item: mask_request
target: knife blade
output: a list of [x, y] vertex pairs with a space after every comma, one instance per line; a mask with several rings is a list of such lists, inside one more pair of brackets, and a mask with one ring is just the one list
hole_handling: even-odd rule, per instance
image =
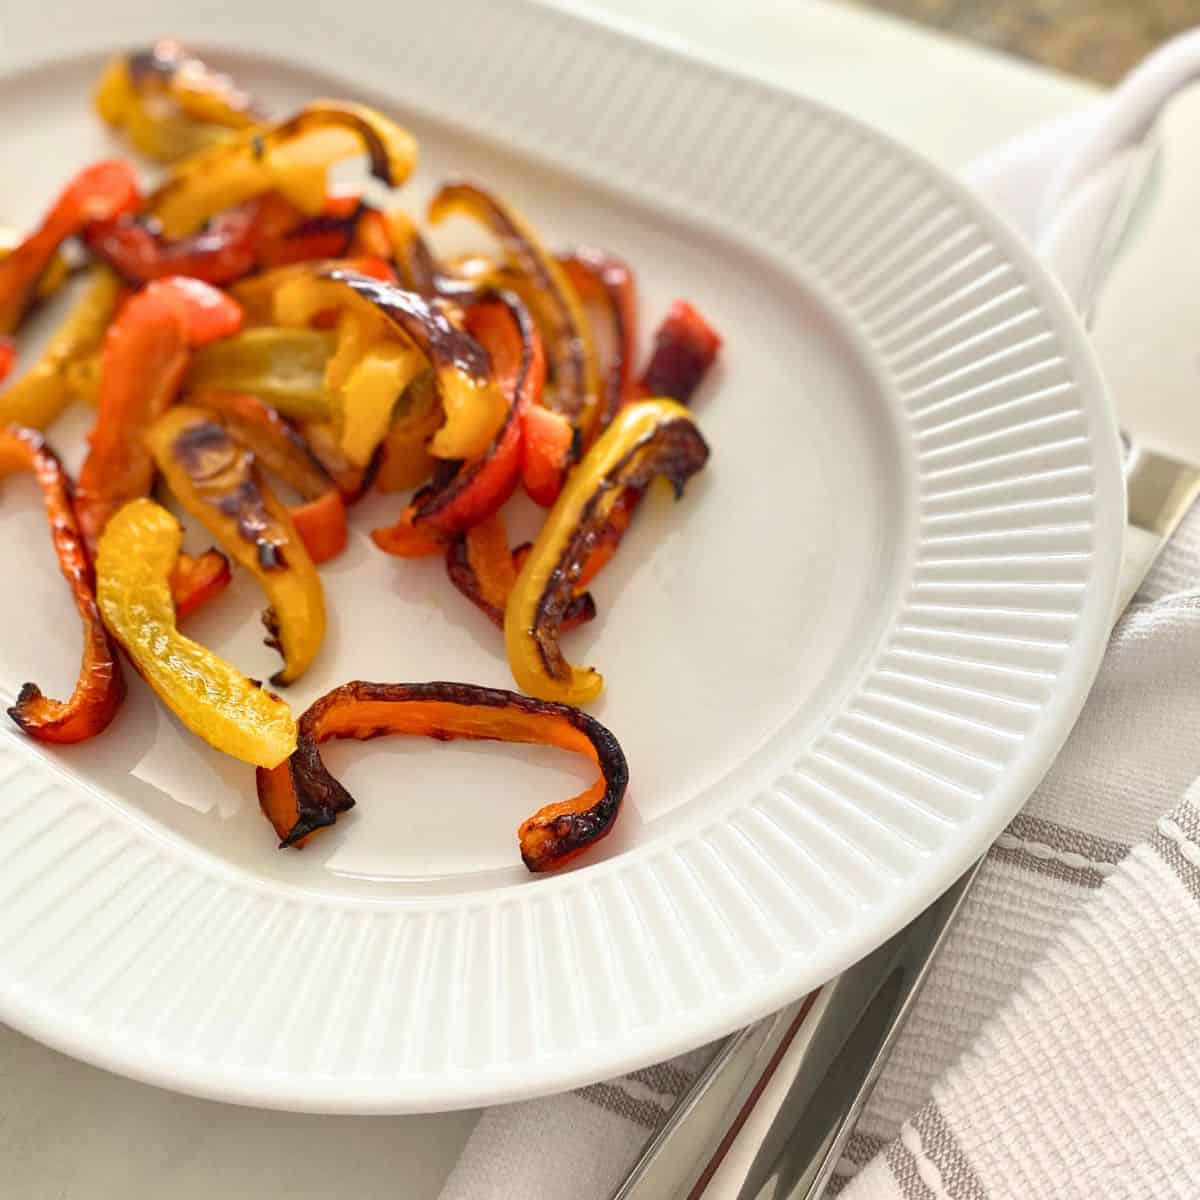
[[[1200, 89], [1197, 83], [1169, 101], [1112, 191], [1092, 195], [1088, 210], [1073, 212], [1071, 224], [1042, 249], [1052, 267], [1061, 256], [1079, 257], [1081, 237], [1092, 241], [1080, 305], [1104, 370], [1127, 446], [1126, 475], [1128, 514], [1115, 621], [1128, 605], [1167, 540], [1200, 492], [1200, 320], [1192, 337], [1188, 322], [1200, 288], [1200, 243], [1192, 217], [1200, 208]], [[766, 1086], [746, 1079], [746, 1062], [719, 1056], [705, 1073], [703, 1090], [686, 1093], [664, 1128], [639, 1159], [614, 1200], [807, 1200], [819, 1197], [978, 870], [978, 863], [939, 900], [891, 940], [809, 998], [813, 1005], [769, 1063], [774, 1110], [762, 1121], [749, 1111]], [[740, 1069], [738, 1102], [722, 1108], [722, 1075]], [[696, 1131], [702, 1124], [716, 1153], [695, 1157]]]

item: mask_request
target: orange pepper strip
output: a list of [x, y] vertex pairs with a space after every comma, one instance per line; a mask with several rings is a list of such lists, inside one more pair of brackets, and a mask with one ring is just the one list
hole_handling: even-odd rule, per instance
[[89, 550], [93, 550], [109, 518], [128, 501], [148, 495], [154, 478], [154, 461], [143, 440], [149, 428], [173, 402], [188, 363], [189, 347], [234, 333], [240, 325], [243, 313], [235, 301], [200, 281], [174, 278], [153, 282], [126, 302], [106, 335], [103, 348], [97, 420], [90, 438], [90, 448], [81, 472], [76, 505]]
[[60, 195], [40, 226], [0, 262], [0, 334], [13, 333], [36, 296], [39, 282], [63, 242], [79, 233], [91, 222], [110, 220], [139, 206], [141, 197], [133, 170], [128, 164], [117, 161], [105, 161], [93, 165], [78, 173]]
[[523, 861], [531, 873], [556, 869], [592, 846], [612, 830], [629, 780], [625, 757], [613, 734], [591, 716], [569, 706], [538, 701], [509, 691], [459, 683], [388, 684], [352, 682], [335, 689], [311, 705], [300, 719], [297, 750], [285, 764], [256, 772], [260, 804], [284, 846], [300, 846], [356, 803], [342, 785], [329, 773], [320, 756], [319, 744], [332, 738], [368, 739], [387, 734], [427, 736], [442, 740], [461, 738], [550, 745], [585, 755], [600, 767], [601, 776], [595, 784], [571, 799], [546, 806], [520, 824], [518, 840]]
[[[448, 544], [446, 551], [446, 569], [451, 582], [499, 628], [503, 630], [505, 607], [529, 546], [520, 547], [522, 553], [510, 551], [503, 514], [498, 512], [467, 531], [466, 535]], [[572, 599], [563, 618], [562, 630], [567, 631], [594, 618], [597, 610], [591, 593], [583, 592]]]
[[110, 723], [125, 694], [125, 685], [114, 647], [102, 621], [96, 601], [94, 574], [72, 505], [70, 481], [57, 458], [37, 431], [10, 426], [0, 429], [0, 474], [24, 469], [32, 472], [41, 488], [60, 570], [70, 586], [83, 625], [84, 645], [80, 673], [70, 700], [60, 701], [44, 696], [36, 684], [27, 683], [21, 688], [16, 704], [8, 710], [9, 715], [27, 735], [45, 742], [65, 744], [83, 741], [101, 732]]

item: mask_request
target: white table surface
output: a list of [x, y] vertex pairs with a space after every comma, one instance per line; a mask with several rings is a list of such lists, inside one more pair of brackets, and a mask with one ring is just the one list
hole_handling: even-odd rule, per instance
[[[236, 1200], [329, 1200], [330, 1196], [367, 1200], [433, 1200], [475, 1121], [475, 1112], [401, 1118], [326, 1118], [242, 1109], [160, 1091], [73, 1061], [0, 1026], [0, 1195], [28, 1200], [206, 1200], [218, 1196]], [[594, 0], [593, 9], [650, 29], [853, 113], [952, 168], [1047, 119], [1076, 108], [1094, 95], [1087, 86], [832, 0], [700, 0]]]

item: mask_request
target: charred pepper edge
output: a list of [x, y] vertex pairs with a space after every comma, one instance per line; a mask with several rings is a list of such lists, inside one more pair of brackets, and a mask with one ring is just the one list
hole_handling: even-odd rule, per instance
[[[553, 869], [601, 840], [613, 827], [628, 784], [628, 764], [616, 737], [602, 724], [577, 708], [551, 701], [540, 701], [503, 689], [443, 681], [417, 684], [384, 684], [354, 680], [331, 691], [313, 703], [299, 719], [297, 750], [281, 768], [257, 770], [258, 793], [265, 814], [274, 822], [267, 810], [267, 794], [280, 783], [283, 768], [295, 800], [296, 821], [281, 837], [280, 848], [293, 847], [319, 829], [335, 823], [337, 814], [354, 806], [354, 799], [329, 771], [320, 755], [319, 743], [334, 738], [365, 740], [394, 733], [387, 727], [371, 726], [357, 732], [322, 734], [321, 721], [330, 710], [341, 703], [415, 704], [437, 702], [472, 708], [513, 709], [530, 716], [566, 722], [589, 741], [605, 786], [597, 801], [578, 811], [562, 812], [563, 801], [547, 805], [521, 823], [519, 834], [523, 862], [532, 873]], [[484, 735], [434, 732], [428, 735], [446, 741], [462, 735], [487, 740], [513, 741]], [[528, 846], [532, 833], [540, 833], [536, 852]]]
[[[8, 425], [0, 430], [0, 437], [20, 443], [28, 457], [28, 469], [34, 474], [42, 493], [59, 567], [70, 588], [83, 626], [84, 644], [79, 676], [69, 699], [61, 702], [45, 696], [33, 681], [22, 685], [15, 704], [6, 712], [25, 734], [48, 743], [67, 744], [83, 741], [103, 731], [113, 718], [127, 691], [114, 644], [103, 622], [95, 596], [95, 574], [73, 506], [73, 488], [61, 462], [38, 431]], [[57, 713], [51, 716], [34, 711], [43, 707]]]

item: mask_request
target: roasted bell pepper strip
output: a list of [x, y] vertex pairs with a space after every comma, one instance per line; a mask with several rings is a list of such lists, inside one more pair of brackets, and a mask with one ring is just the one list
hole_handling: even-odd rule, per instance
[[0, 423], [21, 425], [44, 429], [54, 422], [73, 397], [72, 371], [98, 351], [121, 295], [121, 285], [116, 276], [105, 266], [98, 265], [91, 268], [90, 280], [61, 325], [56, 329], [38, 360], [0, 396]]
[[[677, 300], [655, 334], [655, 347], [649, 363], [632, 390], [637, 397], [662, 396], [686, 405], [715, 360], [721, 345], [721, 337], [691, 305]], [[613, 557], [642, 499], [641, 489], [627, 488], [615, 503], [604, 526], [597, 534], [577, 580], [577, 589], [586, 586]]]
[[293, 522], [313, 561], [319, 564], [335, 556], [345, 548], [347, 537], [345, 504], [331, 477], [314, 455], [302, 436], [272, 408], [254, 396], [244, 393], [213, 392], [194, 395], [192, 403], [216, 416], [238, 442], [252, 452], [257, 462], [264, 470], [280, 479], [301, 496], [303, 503], [290, 509]]
[[326, 626], [323, 588], [312, 561], [283, 504], [273, 494], [257, 471], [252, 454], [236, 442], [228, 430], [203, 409], [179, 404], [160, 417], [146, 435], [146, 444], [173, 495], [189, 513], [201, 521], [233, 559], [252, 573], [265, 591], [271, 604], [263, 618], [271, 636], [268, 643], [281, 651], [285, 665], [271, 680], [278, 685], [291, 684], [308, 669], [320, 647]]
[[[61, 252], [56, 252], [38, 282], [34, 297], [35, 301], [42, 301], [55, 295], [71, 277], [71, 267]], [[0, 230], [0, 260], [6, 258], [19, 248], [25, 237], [15, 229], [5, 228]]]
[[341, 452], [338, 437], [332, 423], [322, 420], [302, 420], [298, 422], [300, 430], [313, 454], [329, 474], [345, 504], [350, 505], [361, 499], [372, 486], [380, 467], [381, 453], [377, 452], [365, 468], [355, 466], [349, 462]]
[[[318, 264], [311, 262], [285, 264], [238, 281], [229, 287], [230, 294], [244, 307], [248, 326], [275, 326], [275, 301], [279, 289], [291, 279], [315, 273]], [[386, 258], [363, 255], [343, 258], [337, 257], [324, 260], [319, 264], [328, 267], [340, 267], [394, 283], [396, 275]]]
[[309, 260], [336, 259], [346, 253], [354, 236], [361, 204], [356, 200], [348, 212], [341, 198], [334, 198], [326, 212], [309, 218], [278, 193], [268, 193], [217, 214], [198, 232], [171, 239], [164, 237], [155, 218], [126, 215], [113, 221], [91, 224], [84, 235], [87, 247], [109, 265], [127, 282], [136, 285], [171, 274], [181, 274], [219, 285], [231, 285], [258, 269], [272, 269]]
[[242, 317], [238, 304], [217, 290], [195, 280], [170, 278], [153, 282], [126, 302], [105, 337], [97, 418], [91, 437], [89, 451], [81, 472], [77, 500], [80, 523], [90, 547], [94, 547], [108, 519], [127, 501], [149, 494], [155, 466], [143, 439], [151, 424], [172, 404], [188, 363], [188, 348], [235, 331]]
[[525, 491], [534, 502], [549, 508], [559, 496], [565, 474], [575, 459], [578, 442], [578, 432], [563, 415], [538, 405], [528, 407], [522, 415], [522, 432], [520, 458], [520, 477]]
[[213, 215], [269, 191], [280, 191], [307, 216], [319, 216], [329, 196], [328, 169], [337, 162], [365, 151], [371, 173], [389, 187], [396, 187], [408, 177], [416, 160], [416, 143], [408, 132], [367, 107], [327, 100], [316, 100], [289, 119], [278, 124], [257, 126], [235, 133], [230, 139], [179, 162], [166, 182], [148, 197], [147, 210], [161, 221], [164, 235], [174, 238], [195, 232]]
[[494, 377], [508, 408], [505, 419], [485, 454], [462, 463], [445, 482], [431, 484], [416, 495], [395, 526], [376, 530], [371, 534], [377, 546], [389, 552], [403, 553], [413, 545], [412, 530], [435, 543], [458, 535], [497, 511], [510, 498], [516, 486], [520, 462], [521, 424], [524, 412], [538, 403], [544, 383], [545, 364], [539, 335], [524, 305], [513, 297], [497, 297], [474, 304], [465, 315], [466, 330], [487, 352]]
[[384, 494], [419, 487], [435, 473], [438, 463], [429, 450], [429, 443], [443, 420], [432, 371], [426, 371], [408, 386], [393, 414], [392, 423], [381, 444], [382, 455], [375, 486]]
[[64, 241], [80, 233], [92, 222], [111, 220], [136, 208], [141, 200], [136, 178], [131, 168], [123, 162], [101, 162], [80, 171], [60, 195], [40, 226], [0, 262], [0, 334], [13, 333], [36, 296], [39, 283]]
[[667, 476], [679, 496], [688, 478], [706, 464], [709, 449], [687, 410], [673, 401], [655, 400], [626, 405], [573, 471], [523, 566], [506, 608], [505, 635], [509, 664], [519, 688], [542, 699], [584, 704], [597, 696], [603, 687], [602, 675], [590, 668], [573, 667], [562, 654], [557, 641], [563, 616], [574, 595], [579, 573], [597, 533], [603, 528], [616, 501], [626, 488], [643, 488], [657, 475]]
[[595, 422], [590, 435], [593, 439], [606, 428], [622, 405], [632, 398], [633, 369], [637, 356], [637, 312], [636, 289], [632, 273], [624, 262], [605, 251], [589, 247], [580, 247], [558, 257], [563, 269], [582, 300], [598, 305], [605, 310], [610, 329], [609, 363], [605, 375]]
[[41, 741], [62, 744], [79, 742], [99, 734], [111, 721], [124, 696], [125, 685], [113, 645], [103, 625], [96, 600], [94, 575], [73, 510], [70, 481], [59, 461], [38, 432], [9, 425], [0, 430], [0, 476], [25, 469], [33, 473], [41, 489], [59, 567], [70, 588], [83, 626], [83, 655], [77, 683], [69, 700], [61, 701], [44, 696], [35, 683], [25, 683], [8, 714], [25, 733]]
[[717, 358], [723, 339], [700, 313], [687, 301], [679, 300], [674, 303], [656, 333], [650, 359], [634, 388], [637, 398], [666, 396], [686, 405]]
[[168, 580], [179, 554], [183, 534], [176, 518], [154, 502], [144, 498], [130, 502], [111, 519], [100, 541], [96, 562], [98, 604], [106, 626], [159, 697], [191, 731], [217, 749], [256, 766], [271, 768], [283, 763], [296, 748], [296, 724], [287, 704], [240, 673], [234, 666], [178, 632], [176, 614]]
[[488, 356], [475, 340], [455, 325], [452, 308], [440, 298], [423, 296], [357, 273], [340, 268], [321, 268], [310, 277], [296, 279], [281, 287], [276, 299], [276, 317], [284, 324], [301, 324], [337, 305], [359, 313], [364, 321], [381, 315], [394, 333], [420, 350], [434, 370], [445, 421], [432, 440], [430, 450], [435, 456], [450, 459], [471, 458], [485, 452], [506, 416], [505, 400], [490, 378]]
[[202, 607], [223, 590], [231, 580], [231, 573], [228, 557], [214, 549], [210, 549], [197, 558], [182, 552], [171, 570], [168, 580], [174, 603], [177, 621], [181, 621]]
[[228, 135], [228, 130], [246, 128], [261, 119], [250, 97], [235, 86], [229, 76], [216, 72], [172, 39], [161, 39], [149, 48], [113, 59], [104, 70], [95, 93], [96, 112], [113, 128], [122, 129], [139, 151], [161, 162], [170, 162], [206, 147]]
[[625, 756], [613, 734], [588, 714], [564, 705], [542, 702], [508, 691], [458, 683], [388, 684], [351, 682], [326, 694], [301, 715], [297, 751], [285, 765], [256, 772], [260, 805], [285, 846], [298, 846], [354, 805], [354, 799], [323, 765], [318, 745], [332, 738], [368, 739], [389, 734], [427, 736], [442, 740], [458, 738], [549, 745], [583, 754], [596, 763], [602, 776], [590, 788], [569, 800], [548, 805], [522, 823], [517, 834], [524, 865], [533, 873], [556, 869], [603, 838], [613, 827], [629, 780]]
[[586, 314], [576, 291], [562, 266], [547, 252], [525, 220], [482, 189], [465, 182], [445, 185], [430, 203], [429, 218], [436, 223], [455, 213], [470, 215], [487, 226], [499, 240], [512, 266], [530, 280], [530, 290], [526, 295], [546, 341], [553, 391], [547, 391], [546, 405], [565, 416], [578, 433], [576, 456], [593, 429], [599, 398], [599, 373]]
[[16, 345], [12, 337], [0, 336], [0, 383], [5, 380], [11, 372], [16, 360]]
[[213, 343], [193, 355], [184, 386], [189, 391], [223, 391], [252, 393], [268, 401], [286, 415], [300, 419], [311, 418], [326, 419], [330, 416], [325, 394], [325, 369], [336, 347], [336, 335], [325, 331], [264, 326], [245, 330], [239, 334]]
[[[499, 628], [503, 630], [505, 608], [520, 568], [517, 554], [509, 549], [503, 515], [497, 512], [447, 545], [445, 562], [451, 583]], [[596, 613], [595, 602], [590, 593], [584, 592], [573, 597], [564, 616], [561, 628], [564, 632], [593, 619]]]

